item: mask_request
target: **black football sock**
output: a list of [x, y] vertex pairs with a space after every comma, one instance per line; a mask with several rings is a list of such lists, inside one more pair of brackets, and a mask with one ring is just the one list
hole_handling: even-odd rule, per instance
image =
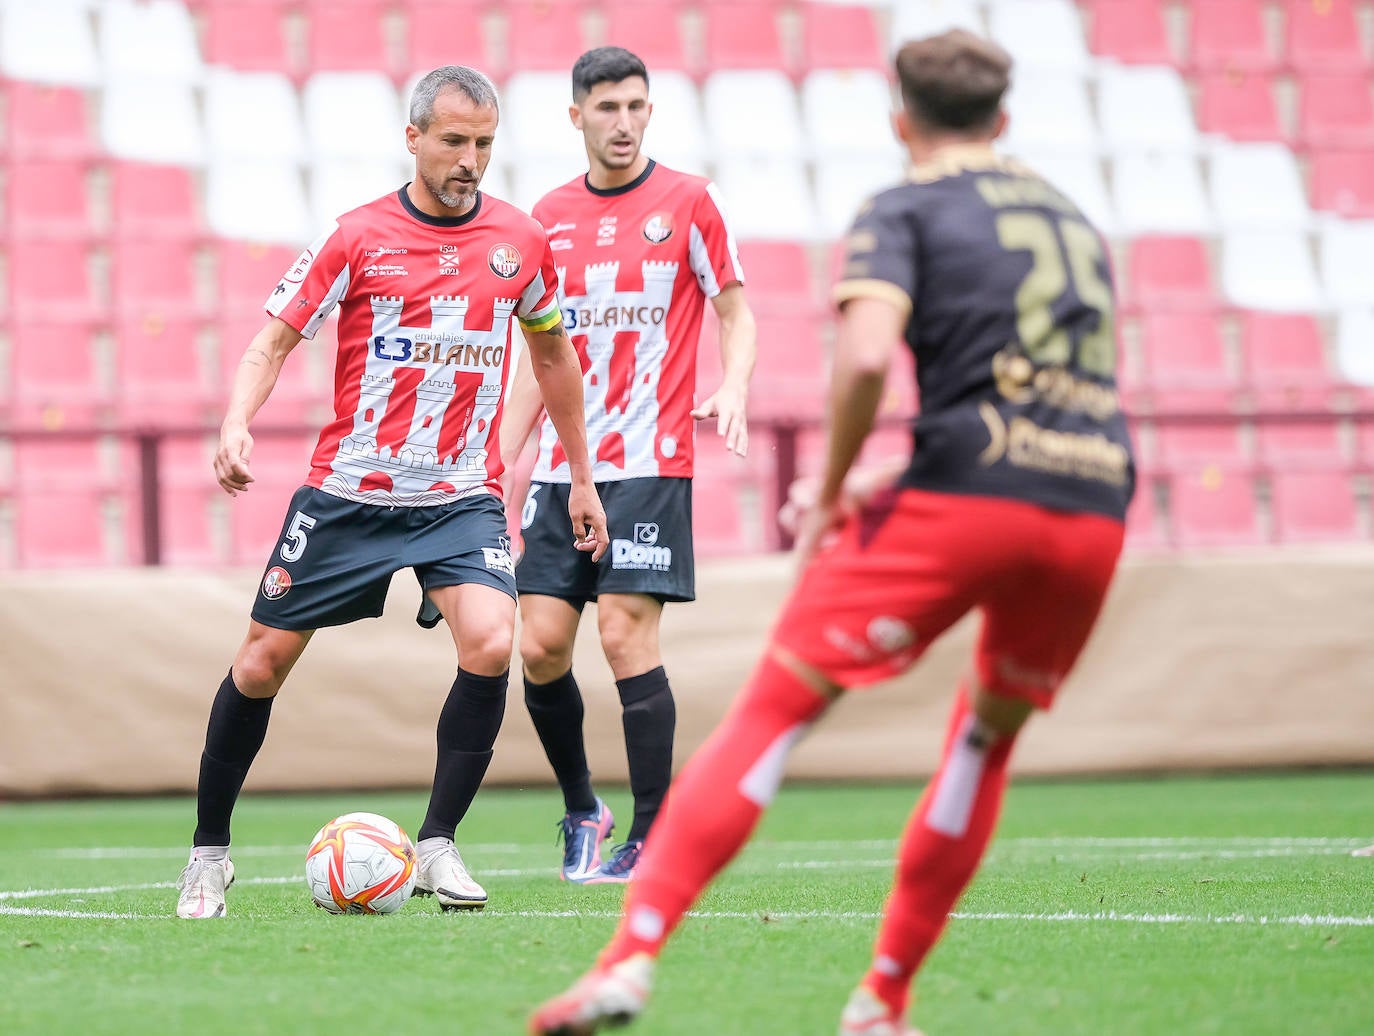
[[234, 683], [231, 670], [219, 687], [210, 711], [197, 788], [197, 824], [192, 845], [226, 846], [230, 844], [230, 820], [233, 809], [249, 769], [264, 740], [274, 698], [250, 698], [242, 694]]
[[537, 684], [526, 678], [524, 682], [525, 702], [534, 726], [563, 794], [566, 810], [570, 812], [585, 812], [597, 808], [587, 763], [583, 735], [584, 706], [578, 686], [570, 670], [549, 683]]
[[492, 758], [492, 749], [503, 720], [509, 672], [492, 677], [474, 674], [460, 668], [439, 717], [436, 730], [437, 754], [434, 782], [426, 816], [418, 832], [417, 841], [432, 837], [453, 838], [458, 823], [462, 820], [478, 790]]
[[623, 708], [622, 718], [625, 736], [630, 783], [634, 801], [634, 817], [627, 841], [643, 840], [657, 814], [670, 783], [676, 715], [674, 700], [664, 668], [660, 666], [643, 674], [616, 682]]

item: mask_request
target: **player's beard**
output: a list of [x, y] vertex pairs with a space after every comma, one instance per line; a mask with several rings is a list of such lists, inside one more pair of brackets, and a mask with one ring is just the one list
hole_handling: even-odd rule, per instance
[[599, 159], [605, 168], [618, 170], [630, 168], [638, 160], [641, 149], [639, 141], [631, 141], [632, 146], [627, 152], [619, 153], [613, 150], [614, 141], [608, 140], [600, 150]]
[[421, 180], [425, 187], [434, 198], [447, 208], [455, 209], [464, 214], [472, 207], [480, 177], [476, 177], [471, 182], [471, 193], [459, 193], [444, 191], [444, 183], [437, 182], [428, 175], [421, 173]]

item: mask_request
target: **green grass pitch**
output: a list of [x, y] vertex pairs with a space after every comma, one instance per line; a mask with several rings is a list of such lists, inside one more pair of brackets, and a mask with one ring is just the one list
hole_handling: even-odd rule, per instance
[[[528, 1009], [577, 977], [612, 930], [623, 889], [567, 887], [556, 880], [558, 799], [551, 791], [491, 789], [480, 795], [459, 836], [467, 861], [492, 897], [483, 914], [442, 914], [431, 900], [415, 900], [389, 917], [334, 917], [312, 907], [302, 878], [304, 842], [330, 817], [356, 808], [382, 812], [413, 832], [424, 805], [423, 794], [357, 793], [333, 796], [245, 796], [235, 820], [237, 883], [224, 922], [190, 923], [170, 916], [194, 814], [191, 800], [104, 800], [0, 805], [0, 1034], [248, 1034], [432, 1032], [491, 1035], [522, 1032]], [[914, 1020], [932, 1036], [955, 1034], [1302, 1034], [1374, 1032], [1374, 859], [1351, 858], [1350, 848], [1374, 841], [1374, 773], [1017, 783], [1008, 796], [998, 839], [921, 978]], [[918, 788], [796, 785], [785, 788], [748, 849], [701, 902], [663, 955], [654, 1000], [633, 1033], [736, 1036], [834, 1033], [841, 1005], [866, 963], [900, 830]], [[626, 815], [629, 797], [617, 788], [607, 798]]]

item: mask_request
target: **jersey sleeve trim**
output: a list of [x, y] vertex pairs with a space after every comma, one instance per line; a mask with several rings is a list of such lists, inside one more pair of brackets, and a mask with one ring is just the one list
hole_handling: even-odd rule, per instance
[[904, 320], [910, 316], [913, 306], [912, 300], [903, 289], [888, 281], [875, 278], [867, 278], [842, 281], [836, 284], [832, 292], [832, 300], [837, 307], [848, 301], [858, 298], [872, 298], [891, 303], [901, 312]]
[[546, 308], [526, 317], [522, 316], [518, 317], [521, 326], [528, 331], [537, 332], [547, 331], [561, 321], [562, 314], [556, 297]]

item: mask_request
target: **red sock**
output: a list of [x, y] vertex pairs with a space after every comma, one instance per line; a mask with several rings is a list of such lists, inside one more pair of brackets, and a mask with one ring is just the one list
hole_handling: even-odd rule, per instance
[[875, 946], [874, 960], [863, 982], [901, 1017], [905, 1015], [911, 980], [944, 929], [950, 911], [974, 875], [995, 827], [1006, 783], [1007, 765], [1014, 737], [992, 735], [983, 729], [970, 709], [966, 691], [961, 686], [954, 706], [941, 764], [911, 818], [900, 844], [894, 885]]
[[765, 657], [720, 725], [673, 782], [627, 890], [622, 919], [617, 932], [598, 960], [605, 967], [642, 951], [656, 955], [681, 918], [714, 877], [744, 845], [779, 784], [789, 749], [828, 705], [826, 700], [780, 663]]

